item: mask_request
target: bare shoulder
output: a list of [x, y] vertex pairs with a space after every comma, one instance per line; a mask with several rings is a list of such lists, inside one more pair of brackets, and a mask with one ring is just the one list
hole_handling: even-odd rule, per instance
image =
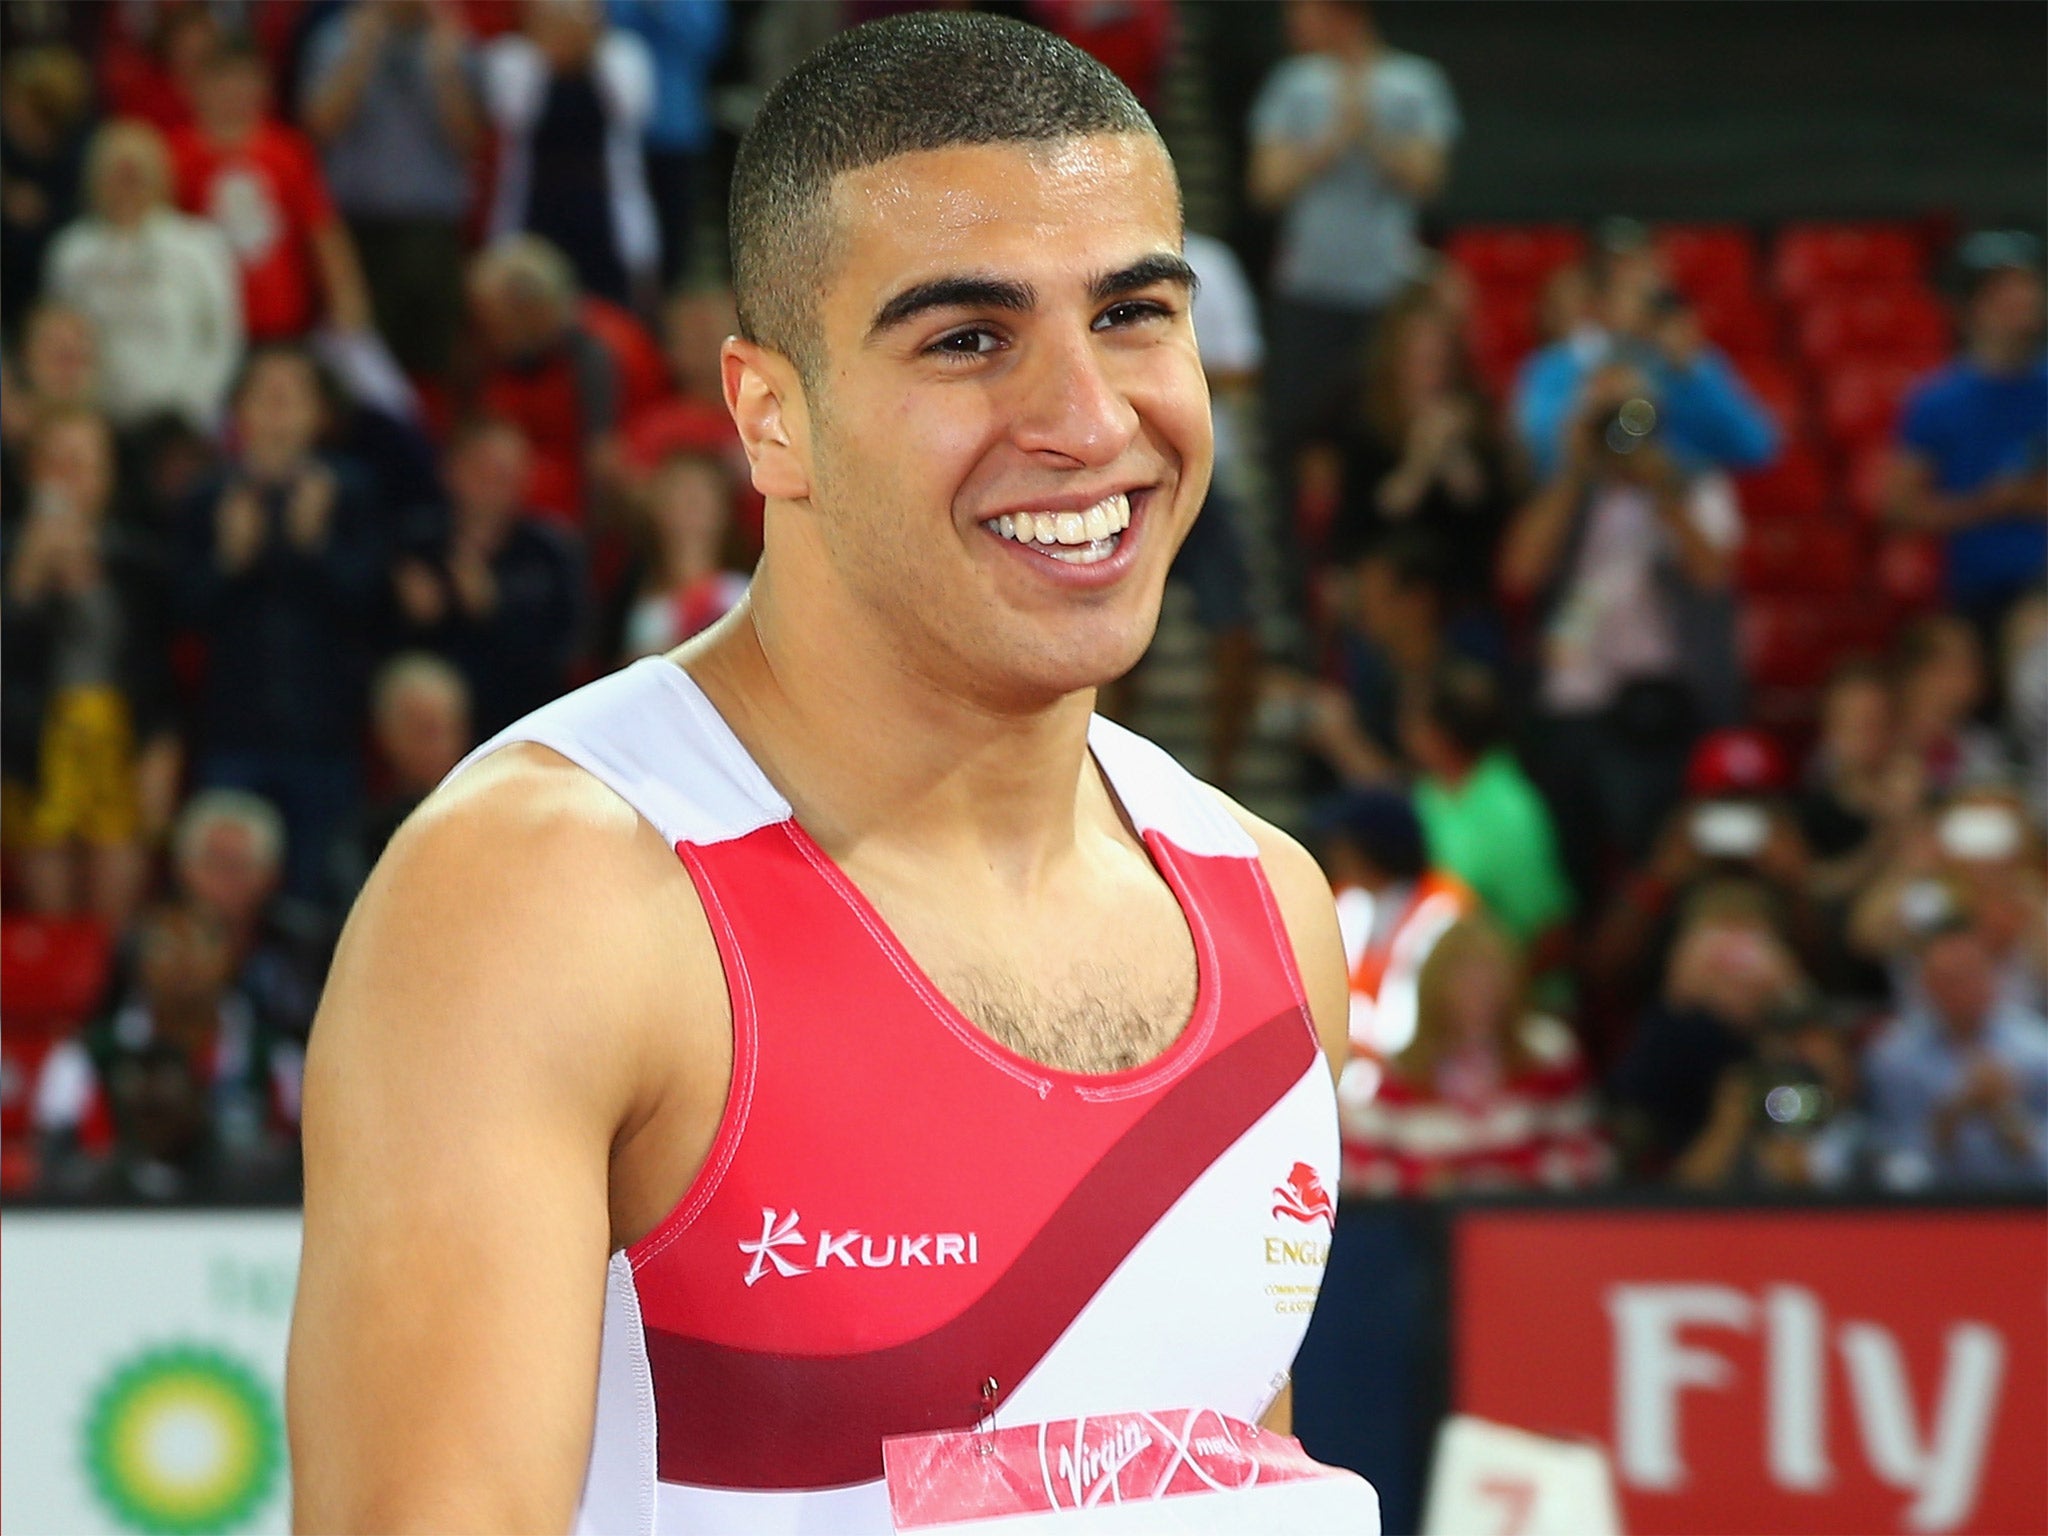
[[1348, 1030], [1349, 982], [1331, 887], [1318, 862], [1298, 840], [1211, 787], [1211, 792], [1257, 845], [1261, 865], [1281, 913], [1309, 1001], [1319, 1037], [1334, 1072], [1340, 1070], [1349, 1053]]

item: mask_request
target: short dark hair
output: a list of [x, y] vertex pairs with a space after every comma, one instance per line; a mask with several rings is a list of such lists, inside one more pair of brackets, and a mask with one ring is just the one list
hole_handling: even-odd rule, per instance
[[1094, 134], [1160, 135], [1136, 97], [1106, 67], [1069, 42], [1031, 24], [977, 12], [919, 12], [888, 17], [841, 32], [816, 49], [769, 92], [738, 150], [730, 193], [729, 224], [734, 290], [741, 334], [790, 358], [809, 381], [818, 365], [815, 306], [830, 269], [830, 240], [824, 205], [834, 177], [902, 155], [962, 145], [1041, 143]]
[[1416, 705], [1461, 753], [1475, 759], [1485, 754], [1501, 739], [1505, 725], [1499, 685], [1491, 670], [1479, 663], [1456, 657], [1437, 666], [1417, 692]]

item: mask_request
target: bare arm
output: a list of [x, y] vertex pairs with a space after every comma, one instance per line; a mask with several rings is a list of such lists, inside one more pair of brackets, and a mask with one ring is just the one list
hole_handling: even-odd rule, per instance
[[1895, 450], [1887, 467], [1882, 492], [1882, 510], [1888, 523], [1908, 531], [1947, 533], [2006, 517], [2041, 516], [2048, 512], [2048, 478], [2040, 472], [1997, 479], [1971, 493], [1946, 493], [1935, 488], [1932, 466], [1919, 454], [1903, 447]]
[[676, 937], [653, 913], [674, 901], [674, 858], [622, 803], [577, 771], [523, 747], [499, 754], [435, 799], [401, 831], [371, 879], [343, 937], [313, 1034], [307, 1065], [305, 1244], [287, 1376], [297, 1527], [303, 1531], [562, 1531], [571, 1524], [589, 1450], [607, 1257], [621, 1239], [611, 1208], [612, 1149], [643, 1125], [649, 1084], [643, 1019], [659, 1019], [648, 974], [619, 956], [662, 952]]
[[383, 5], [373, 2], [357, 6], [344, 23], [347, 39], [345, 50], [324, 77], [307, 95], [301, 113], [306, 131], [322, 144], [332, 143], [355, 118], [389, 32], [388, 17]]
[[311, 238], [313, 254], [320, 273], [330, 323], [338, 330], [352, 332], [367, 330], [371, 324], [371, 310], [367, 287], [350, 237], [344, 224], [337, 217], [315, 229]]
[[1523, 600], [1533, 597], [1552, 578], [1570, 529], [1572, 517], [1586, 490], [1580, 468], [1573, 462], [1560, 473], [1514, 516], [1503, 541], [1499, 577], [1501, 587], [1508, 596]]

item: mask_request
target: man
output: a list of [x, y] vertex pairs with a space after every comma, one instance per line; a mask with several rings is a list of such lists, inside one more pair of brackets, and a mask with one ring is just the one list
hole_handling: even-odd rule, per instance
[[1376, 316], [1420, 273], [1419, 210], [1441, 191], [1461, 124], [1455, 101], [1441, 71], [1431, 62], [1384, 46], [1368, 5], [1355, 0], [1295, 0], [1285, 10], [1292, 56], [1276, 67], [1251, 110], [1249, 188], [1253, 203], [1282, 217], [1271, 313], [1266, 419], [1283, 507], [1292, 515], [1297, 455], [1307, 443], [1330, 435]]
[[1921, 942], [1918, 959], [1923, 1003], [1909, 1008], [1871, 1044], [1865, 1063], [1882, 1181], [1894, 1188], [1991, 1188], [2041, 1185], [2048, 1180], [2048, 1021], [2032, 1010], [1998, 1000], [1993, 958], [1979, 931], [1959, 915], [1937, 925]]
[[472, 159], [484, 145], [474, 50], [458, 7], [443, 0], [373, 0], [332, 14], [311, 33], [301, 71], [303, 125], [320, 146], [333, 197], [357, 247], [375, 323], [400, 364], [411, 374], [441, 381], [448, 373], [462, 313], [463, 222], [472, 196]]
[[1884, 512], [1893, 525], [1945, 536], [1949, 595], [1956, 606], [1991, 625], [2014, 599], [2040, 587], [2048, 555], [2048, 361], [2043, 354], [2043, 291], [2038, 246], [2022, 236], [1979, 236], [1965, 243], [1964, 258], [1972, 280], [1963, 315], [1965, 345], [1961, 357], [1922, 383], [1906, 402], [1885, 496]]
[[1778, 429], [1723, 354], [1705, 340], [1697, 314], [1673, 288], [1667, 269], [1643, 227], [1632, 220], [1616, 219], [1603, 223], [1595, 263], [1595, 296], [1589, 317], [1528, 359], [1515, 382], [1509, 413], [1519, 449], [1537, 483], [1549, 481], [1572, 459], [1574, 417], [1611, 365], [1624, 362], [1641, 372], [1641, 391], [1656, 403], [1663, 442], [1688, 473], [1758, 469], [1775, 457], [1779, 443]]
[[523, 501], [531, 459], [523, 433], [508, 421], [482, 418], [461, 428], [449, 448], [446, 473], [449, 501], [447, 525], [397, 563], [393, 577], [404, 642], [445, 656], [460, 669], [467, 683], [479, 736], [489, 736], [563, 691], [582, 600], [582, 571], [578, 545], [563, 529], [529, 510]]
[[225, 236], [239, 266], [244, 320], [252, 342], [302, 338], [322, 317], [336, 331], [356, 334], [372, 323], [369, 302], [352, 240], [333, 206], [313, 147], [297, 131], [266, 118], [269, 84], [265, 59], [252, 42], [236, 41], [219, 45], [200, 73], [193, 124], [171, 139], [180, 202], [187, 212], [209, 219]]
[[737, 160], [731, 218], [742, 337], [724, 344], [725, 390], [767, 505], [766, 549], [748, 602], [698, 641], [578, 692], [484, 748], [395, 838], [350, 922], [309, 1060], [307, 1237], [290, 1382], [298, 1518], [305, 1527], [564, 1529], [580, 1505], [583, 1529], [889, 1531], [880, 1437], [1192, 1400], [1254, 1418], [1278, 1392], [1306, 1319], [1273, 1311], [1265, 1241], [1328, 1217], [1273, 1215], [1275, 1186], [1336, 1177], [1334, 1098], [1304, 995], [1333, 1060], [1345, 1047], [1346, 976], [1328, 888], [1308, 855], [1090, 711], [1095, 689], [1143, 654], [1172, 556], [1207, 488], [1211, 447], [1172, 169], [1149, 118], [1103, 68], [1048, 34], [980, 14], [906, 14], [840, 35], [770, 93]]

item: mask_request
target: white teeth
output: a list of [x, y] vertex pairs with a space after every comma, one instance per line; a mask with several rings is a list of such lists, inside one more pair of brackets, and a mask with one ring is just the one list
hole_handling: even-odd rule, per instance
[[1045, 546], [1045, 553], [1069, 563], [1094, 563], [1113, 553], [1119, 534], [1130, 527], [1131, 513], [1128, 494], [1117, 493], [1080, 512], [1028, 512], [999, 515], [987, 524], [997, 535], [1017, 542]]

